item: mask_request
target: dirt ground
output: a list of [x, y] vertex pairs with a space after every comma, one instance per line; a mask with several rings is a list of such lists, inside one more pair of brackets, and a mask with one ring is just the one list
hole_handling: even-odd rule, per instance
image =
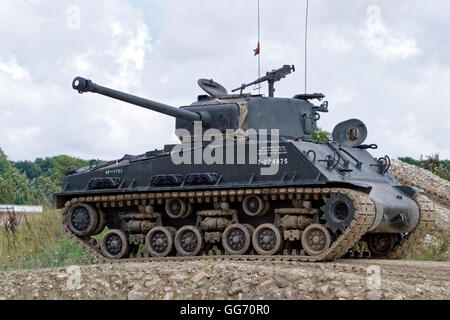
[[208, 259], [180, 263], [166, 262], [137, 263], [85, 266], [71, 268], [8, 272], [0, 274], [0, 299], [176, 299], [365, 299], [450, 299], [450, 262], [426, 262], [375, 260], [343, 260], [325, 263], [285, 262], [269, 262], [265, 264], [249, 262], [208, 261]]

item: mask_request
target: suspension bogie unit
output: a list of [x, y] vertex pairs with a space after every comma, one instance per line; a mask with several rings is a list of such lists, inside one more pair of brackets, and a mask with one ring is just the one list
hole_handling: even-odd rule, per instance
[[[115, 260], [140, 257], [152, 257], [212, 255], [259, 255], [263, 256], [284, 255], [303, 257], [307, 260], [328, 260], [344, 255], [355, 241], [368, 230], [374, 219], [374, 207], [367, 195], [357, 191], [343, 189], [311, 188], [279, 188], [275, 189], [259, 189], [135, 194], [123, 196], [78, 197], [66, 203], [64, 212], [63, 226], [77, 242], [82, 242], [100, 257]], [[338, 216], [345, 225], [339, 230], [334, 231], [326, 227], [327, 222], [321, 209], [334, 194], [343, 195], [349, 198], [353, 206], [347, 209], [351, 222]], [[100, 246], [93, 244], [92, 236], [98, 234], [102, 228], [108, 227], [109, 231], [103, 235]], [[135, 250], [141, 245], [147, 249], [140, 253]]]

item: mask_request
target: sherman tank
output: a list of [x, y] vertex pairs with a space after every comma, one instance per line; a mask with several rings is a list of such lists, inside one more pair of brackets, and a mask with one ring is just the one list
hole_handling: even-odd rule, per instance
[[[230, 93], [216, 81], [201, 78], [197, 83], [207, 94], [199, 95], [196, 102], [178, 108], [104, 87], [80, 77], [73, 79], [72, 87], [80, 93], [92, 92], [161, 113], [176, 118], [176, 134], [181, 143], [165, 145], [160, 149], [80, 168], [68, 168], [60, 192], [54, 195], [55, 205], [62, 210], [62, 227], [69, 236], [90, 254], [101, 261], [120, 261], [132, 259], [184, 259], [207, 255], [227, 259], [282, 259], [308, 261], [323, 261], [349, 257], [377, 257], [395, 259], [404, 257], [434, 226], [434, 214], [431, 202], [422, 194], [422, 190], [400, 184], [389, 172], [390, 160], [388, 156], [375, 158], [368, 152], [378, 146], [374, 144], [364, 144], [368, 130], [361, 120], [351, 119], [338, 124], [333, 131], [332, 138], [325, 142], [313, 141], [312, 136], [322, 113], [328, 112], [328, 103], [322, 94], [299, 94], [291, 98], [274, 97], [275, 83], [294, 71], [294, 66], [286, 65], [248, 84], [243, 84]], [[246, 87], [268, 82], [268, 96], [245, 93]]]

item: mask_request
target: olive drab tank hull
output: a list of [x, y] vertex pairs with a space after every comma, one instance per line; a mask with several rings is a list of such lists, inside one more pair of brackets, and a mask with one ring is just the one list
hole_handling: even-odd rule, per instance
[[[137, 156], [127, 155], [121, 159], [102, 163], [79, 169], [69, 167], [61, 192], [55, 194], [55, 206], [62, 209], [62, 226], [68, 235], [89, 253], [101, 261], [120, 261], [130, 259], [196, 259], [205, 255], [227, 259], [281, 259], [308, 261], [334, 260], [343, 257], [369, 257], [402, 258], [430, 231], [434, 224], [434, 214], [432, 204], [418, 189], [401, 185], [388, 171], [390, 163], [389, 157], [376, 159], [368, 152], [378, 146], [363, 144], [367, 134], [365, 124], [353, 118], [336, 126], [332, 140], [325, 143], [311, 141], [311, 135], [317, 127], [320, 112], [328, 112], [328, 102], [315, 106], [311, 100], [324, 98], [322, 94], [298, 95], [293, 98], [273, 98], [274, 83], [293, 71], [293, 67], [285, 66], [252, 83], [269, 82], [269, 97], [242, 93], [247, 85], [242, 85], [240, 94], [231, 95], [215, 81], [202, 79], [198, 83], [210, 96], [201, 96], [189, 106], [177, 108], [102, 87], [82, 78], [75, 78], [73, 88], [80, 92], [95, 92], [177, 118], [176, 133], [182, 142]], [[97, 242], [93, 236], [100, 234], [102, 239]]]

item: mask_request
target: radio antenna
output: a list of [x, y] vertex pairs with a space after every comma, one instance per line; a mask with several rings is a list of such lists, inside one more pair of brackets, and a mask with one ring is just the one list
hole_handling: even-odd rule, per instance
[[305, 81], [305, 95], [307, 92], [307, 44], [308, 28], [308, 24], [309, 6], [309, 0], [306, 0], [306, 10], [305, 29]]
[[[261, 76], [261, 61], [260, 42], [260, 0], [257, 1], [258, 9], [258, 27], [257, 25], [258, 33], [258, 46], [257, 50], [260, 50], [256, 53], [258, 53], [258, 78], [262, 77]], [[259, 94], [261, 93], [261, 86], [259, 85], [257, 89]]]

